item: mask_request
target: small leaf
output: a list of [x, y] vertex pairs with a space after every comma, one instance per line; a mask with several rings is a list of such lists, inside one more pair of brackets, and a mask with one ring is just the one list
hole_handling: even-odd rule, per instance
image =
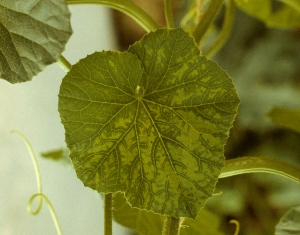
[[276, 229], [275, 234], [278, 235], [291, 235], [300, 234], [300, 222], [299, 224], [300, 218], [300, 206], [292, 208], [280, 219], [280, 222], [276, 225]]
[[[285, 28], [295, 28], [300, 26], [300, 12], [295, 8], [291, 6], [271, 0], [263, 0], [265, 1], [257, 0], [240, 0], [236, 2], [240, 8], [248, 14], [264, 22], [268, 27]], [[272, 5], [278, 3], [279, 5], [277, 9], [276, 5]], [[296, 5], [299, 7], [299, 4]], [[289, 1], [285, 0], [283, 1]]]
[[0, 77], [12, 83], [24, 82], [30, 80], [46, 66], [58, 60], [61, 53], [72, 32], [70, 24], [70, 15], [65, 0], [0, 0]]
[[[164, 216], [157, 214], [144, 210], [140, 210], [135, 208], [131, 208], [129, 204], [126, 202], [126, 198], [120, 193], [116, 193], [113, 198], [114, 204], [113, 202], [114, 211], [113, 215], [115, 221], [122, 225], [132, 229], [136, 231], [140, 234], [147, 235], [157, 235], [161, 234], [162, 229], [164, 220]], [[220, 222], [221, 222], [219, 217], [204, 208], [200, 210], [200, 211], [195, 220], [191, 219], [185, 219], [182, 227], [180, 231], [180, 235], [197, 235], [201, 234], [210, 235], [224, 235], [224, 233], [219, 230]]]
[[51, 159], [53, 160], [62, 162], [66, 164], [71, 164], [70, 158], [69, 155], [69, 150], [66, 148], [62, 148], [60, 149], [52, 150], [50, 151], [41, 153], [41, 156], [46, 159]]
[[129, 53], [107, 52], [94, 53], [73, 66], [62, 82], [59, 97], [59, 110], [66, 133], [66, 140], [77, 175], [85, 185], [104, 193], [122, 191], [132, 206], [176, 217], [188, 217], [195, 218], [200, 209], [212, 194], [219, 175], [224, 163], [223, 147], [236, 114], [239, 101], [235, 88], [230, 77], [213, 62], [201, 56], [194, 40], [181, 29], [161, 29], [147, 35], [139, 42], [130, 47]]
[[266, 115], [270, 118], [273, 123], [279, 126], [287, 128], [297, 132], [300, 133], [300, 110], [290, 109], [279, 107], [275, 107]]

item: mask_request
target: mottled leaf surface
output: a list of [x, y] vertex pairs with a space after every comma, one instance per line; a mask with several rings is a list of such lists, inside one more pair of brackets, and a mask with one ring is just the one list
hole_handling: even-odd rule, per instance
[[101, 192], [113, 192], [122, 191], [132, 206], [176, 217], [195, 217], [207, 199], [211, 196], [224, 163], [223, 148], [237, 111], [239, 100], [234, 86], [230, 77], [213, 62], [200, 55], [193, 39], [181, 29], [161, 29], [147, 35], [140, 41], [129, 48], [128, 52], [99, 52], [87, 57], [76, 64], [63, 80], [59, 96], [59, 110], [66, 133], [66, 141], [71, 153], [71, 158], [78, 176], [85, 185]]
[[300, 13], [298, 9], [300, 4], [295, 4], [294, 1], [288, 0], [283, 0], [288, 4], [284, 4], [278, 1], [270, 0], [263, 0], [265, 1], [257, 0], [248, 0], [250, 1], [240, 0], [242, 1], [237, 1], [237, 5], [244, 11], [250, 15], [264, 22], [267, 26], [271, 27], [284, 28], [294, 28], [300, 26]]
[[70, 24], [70, 15], [65, 0], [0, 0], [0, 77], [12, 83], [24, 82], [30, 80], [46, 66], [58, 60], [72, 32]]

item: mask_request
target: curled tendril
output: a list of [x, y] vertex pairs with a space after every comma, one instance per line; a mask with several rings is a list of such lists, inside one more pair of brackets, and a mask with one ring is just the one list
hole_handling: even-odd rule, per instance
[[45, 195], [41, 193], [37, 193], [37, 194], [32, 195], [29, 200], [27, 208], [28, 212], [33, 215], [37, 215], [39, 212], [39, 210], [32, 211], [32, 204], [35, 198], [38, 197], [39, 197], [40, 200], [45, 200], [46, 203], [48, 207], [52, 217], [58, 234], [61, 235], [62, 235], [62, 233], [58, 219], [53, 206], [52, 205], [49, 199]]
[[236, 229], [234, 235], [238, 235], [239, 234], [240, 226], [239, 222], [236, 220], [230, 220], [229, 223], [234, 224], [236, 225]]
[[[40, 172], [36, 156], [30, 143], [26, 137], [20, 132], [16, 130], [14, 130], [10, 133], [15, 133], [19, 135], [22, 139], [26, 146], [30, 154], [34, 167], [36, 175], [37, 182], [38, 188], [38, 193], [35, 194], [30, 197], [27, 208], [28, 212], [32, 215], [37, 215], [40, 211], [42, 207], [42, 203], [44, 199], [45, 200], [53, 219], [57, 232], [59, 235], [63, 235], [54, 209], [49, 199], [42, 192], [42, 184], [41, 179]], [[36, 197], [40, 197], [39, 198], [38, 204], [36, 210], [32, 210], [32, 204], [33, 202]]]

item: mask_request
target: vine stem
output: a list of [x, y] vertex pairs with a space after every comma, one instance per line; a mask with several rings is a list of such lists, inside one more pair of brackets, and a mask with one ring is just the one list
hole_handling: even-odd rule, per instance
[[218, 178], [222, 178], [248, 173], [257, 173], [261, 172], [277, 174], [278, 175], [283, 176], [296, 182], [300, 184], [300, 167], [285, 161], [275, 158], [268, 157], [248, 156], [227, 160], [225, 161], [225, 165], [220, 174]]
[[168, 29], [169, 28], [174, 28], [174, 22], [172, 9], [171, 0], [164, 0], [164, 5], [165, 17]]
[[221, 8], [223, 3], [223, 0], [211, 0], [210, 3], [204, 13], [200, 17], [200, 19], [192, 35], [193, 35], [197, 44], [200, 45], [201, 41], [203, 37], [207, 31], [209, 27], [213, 22], [214, 20]]
[[67, 0], [68, 5], [75, 4], [98, 4], [112, 8], [120, 11], [124, 13], [132, 18], [144, 28], [147, 32], [151, 31], [155, 31], [159, 26], [154, 20], [154, 19], [138, 6], [130, 0]]
[[177, 218], [169, 216], [165, 216], [164, 224], [163, 226], [162, 235], [179, 235], [180, 233], [180, 229], [181, 225], [183, 222], [184, 218]]
[[108, 193], [104, 195], [104, 234], [107, 235], [112, 235], [112, 199], [113, 195], [112, 193]]
[[203, 53], [206, 56], [212, 56], [218, 52], [226, 42], [231, 32], [235, 16], [236, 6], [235, 0], [229, 0], [227, 5], [225, 15], [224, 20], [221, 31], [220, 32], [217, 39], [216, 40], [211, 46], [211, 47], [207, 49], [208, 50]]

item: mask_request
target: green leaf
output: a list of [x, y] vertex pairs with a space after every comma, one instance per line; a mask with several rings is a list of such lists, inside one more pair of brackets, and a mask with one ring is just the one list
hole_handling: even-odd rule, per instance
[[299, 224], [300, 218], [300, 206], [292, 208], [280, 219], [280, 222], [276, 225], [276, 229], [275, 234], [278, 235], [291, 235], [300, 234], [300, 222]]
[[46, 66], [58, 60], [72, 32], [70, 24], [70, 15], [65, 0], [0, 0], [0, 77], [12, 83], [15, 83], [28, 81]]
[[[279, 3], [278, 9], [272, 9], [277, 8], [275, 2], [272, 0], [263, 0], [265, 1], [257, 0], [240, 0], [236, 2], [240, 8], [248, 14], [264, 22], [268, 27], [285, 28], [294, 28], [300, 26], [300, 12], [294, 7], [290, 5], [292, 4], [287, 5], [285, 4]], [[299, 4], [294, 4], [294, 6], [299, 7]], [[289, 0], [281, 0], [286, 2]]]
[[297, 132], [300, 133], [300, 110], [290, 109], [279, 107], [274, 107], [267, 115], [273, 123], [279, 126], [287, 128]]
[[[126, 198], [120, 193], [116, 193], [113, 198], [114, 204], [113, 202], [114, 211], [113, 215], [115, 221], [122, 225], [132, 229], [136, 231], [140, 234], [149, 235], [160, 235], [162, 230], [164, 220], [164, 216], [157, 214], [144, 210], [140, 210], [135, 208], [131, 208], [129, 204], [126, 202]], [[195, 220], [191, 219], [185, 219], [182, 227], [180, 231], [180, 235], [197, 235], [201, 234], [210, 235], [224, 235], [224, 233], [219, 230], [221, 219], [211, 212], [204, 208], [200, 210], [200, 211]]]
[[176, 217], [188, 217], [195, 218], [200, 209], [212, 194], [219, 175], [224, 163], [223, 148], [237, 111], [239, 100], [234, 86], [230, 77], [213, 62], [202, 57], [193, 39], [181, 29], [161, 29], [147, 35], [139, 42], [130, 47], [129, 52], [99, 52], [89, 56], [75, 64], [63, 80], [59, 96], [59, 110], [66, 133], [66, 140], [77, 175], [85, 185], [104, 193], [122, 191], [132, 206]]

